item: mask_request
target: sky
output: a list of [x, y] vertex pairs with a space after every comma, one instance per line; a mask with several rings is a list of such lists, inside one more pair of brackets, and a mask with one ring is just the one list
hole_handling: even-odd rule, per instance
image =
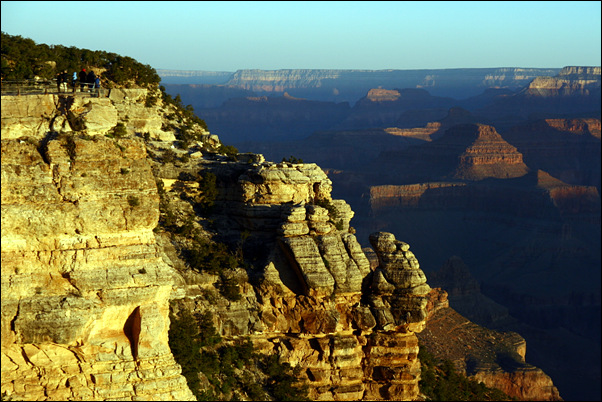
[[228, 71], [243, 69], [365, 69], [369, 70], [515, 67], [558, 68], [570, 65], [601, 66], [601, 1], [559, 1], [513, 2], [501, 1], [387, 2], [371, 1], [318, 2], [142, 1], [67, 1], [1, 1], [1, 27], [3, 32], [32, 39], [38, 44], [59, 45], [111, 52], [130, 57], [157, 69]]

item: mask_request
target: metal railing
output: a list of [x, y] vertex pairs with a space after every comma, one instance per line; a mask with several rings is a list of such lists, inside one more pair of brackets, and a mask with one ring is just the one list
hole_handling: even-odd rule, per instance
[[101, 97], [108, 96], [108, 91], [104, 88], [94, 88], [94, 84], [76, 81], [74, 86], [72, 82], [68, 82], [59, 90], [57, 79], [43, 80], [38, 80], [31, 79], [27, 80], [2, 80], [1, 91], [1, 95], [22, 95], [45, 94], [66, 94], [96, 97]]

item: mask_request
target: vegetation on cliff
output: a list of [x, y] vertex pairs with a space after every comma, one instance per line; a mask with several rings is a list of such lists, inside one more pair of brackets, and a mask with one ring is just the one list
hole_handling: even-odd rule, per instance
[[235, 341], [226, 345], [215, 329], [210, 313], [193, 314], [181, 306], [176, 316], [172, 305], [169, 344], [176, 361], [182, 366], [182, 373], [188, 381], [188, 385], [198, 400], [240, 400], [244, 395], [244, 400], [307, 401], [307, 387], [299, 383], [296, 378], [298, 374], [288, 363], [281, 363], [276, 355], [266, 355], [257, 352], [249, 339]]
[[515, 400], [500, 390], [493, 388], [489, 388], [482, 383], [468, 378], [457, 372], [453, 363], [449, 360], [438, 360], [432, 355], [425, 350], [422, 346], [419, 353], [419, 357], [421, 364], [421, 380], [419, 384], [421, 392], [431, 401], [508, 401]]
[[[157, 185], [160, 198], [160, 216], [159, 225], [156, 230], [168, 232], [182, 259], [190, 269], [200, 273], [204, 272], [218, 276], [217, 289], [223, 297], [231, 301], [236, 301], [240, 299], [239, 285], [233, 273], [234, 269], [246, 265], [240, 253], [232, 250], [225, 244], [208, 237], [208, 232], [202, 229], [200, 222], [210, 225], [211, 221], [207, 219], [208, 214], [213, 206], [217, 192], [215, 174], [200, 171], [197, 176], [182, 172], [179, 176], [180, 181], [177, 185], [181, 190], [177, 199], [171, 199], [165, 191], [161, 180], [157, 180]], [[191, 193], [185, 183], [191, 183], [198, 182], [198, 192]], [[181, 208], [188, 203], [189, 208]]]
[[153, 67], [138, 62], [132, 58], [105, 51], [95, 51], [59, 45], [36, 44], [32, 39], [14, 36], [1, 32], [1, 75], [3, 80], [17, 80], [32, 79], [38, 77], [45, 79], [52, 79], [60, 72], [66, 70], [70, 73], [76, 72], [83, 68], [102, 71], [105, 86], [112, 84], [118, 87], [128, 87], [132, 86], [145, 87], [155, 86], [160, 82], [160, 78]]
[[[165, 92], [164, 86], [160, 86], [162, 100], [164, 104], [173, 106], [173, 112], [166, 116], [169, 121], [163, 128], [173, 130], [177, 139], [180, 140], [178, 144], [180, 148], [185, 149], [189, 147], [193, 141], [199, 141], [201, 138], [198, 130], [195, 130], [195, 125], [199, 126], [204, 130], [209, 130], [204, 120], [200, 118], [195, 114], [192, 105], [183, 105], [180, 95], [176, 95], [175, 98]], [[152, 105], [156, 104], [156, 98], [150, 97], [147, 100], [147, 104]]]
[[[196, 141], [201, 141], [208, 130], [207, 123], [195, 114], [192, 106], [183, 104], [180, 95], [173, 97], [165, 92], [165, 87], [159, 86], [160, 78], [155, 69], [126, 56], [104, 51], [95, 51], [59, 45], [36, 44], [32, 39], [9, 35], [2, 31], [1, 52], [1, 73], [3, 84], [7, 81], [38, 80], [51, 80], [64, 71], [68, 71], [69, 77], [83, 68], [94, 73], [101, 78], [101, 86], [107, 88], [145, 88], [149, 90], [144, 102], [146, 108], [155, 107], [162, 101], [160, 105], [164, 110], [166, 119], [161, 130], [174, 133], [179, 148], [187, 149]], [[120, 138], [127, 135], [124, 122], [119, 122], [114, 131], [108, 135]], [[232, 147], [221, 146], [228, 155], [236, 155], [238, 151]], [[74, 131], [79, 128], [74, 126]]]

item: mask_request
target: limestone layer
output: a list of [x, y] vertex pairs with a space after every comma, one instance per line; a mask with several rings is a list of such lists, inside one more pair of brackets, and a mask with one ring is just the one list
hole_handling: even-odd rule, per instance
[[152, 230], [158, 222], [158, 195], [142, 141], [134, 139], [113, 140], [103, 137], [58, 136], [38, 144], [30, 140], [2, 139], [2, 393], [15, 399], [36, 400], [44, 398], [59, 400], [75, 399], [98, 400], [112, 399], [183, 400], [193, 399], [168, 346], [168, 301], [174, 281], [174, 272], [161, 260]]

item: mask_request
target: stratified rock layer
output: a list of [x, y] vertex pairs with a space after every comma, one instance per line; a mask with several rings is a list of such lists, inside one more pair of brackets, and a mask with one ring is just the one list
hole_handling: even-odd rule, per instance
[[168, 301], [174, 281], [174, 272], [161, 260], [152, 230], [158, 221], [158, 196], [143, 142], [135, 139], [111, 140], [100, 136], [89, 139], [67, 136], [48, 140], [37, 148], [31, 141], [2, 139], [2, 394], [16, 399], [93, 400], [118, 399], [189, 400], [193, 399], [168, 346]]
[[[408, 245], [398, 241], [389, 233], [378, 233], [373, 236], [381, 240], [374, 244], [382, 264], [376, 276], [353, 233], [349, 233], [349, 222], [353, 214], [345, 200], [331, 200], [331, 182], [320, 168], [312, 164], [275, 163], [263, 162], [260, 157], [258, 162], [242, 162], [204, 161], [201, 174], [207, 171], [216, 173], [219, 192], [213, 217], [219, 233], [226, 238], [239, 239], [245, 232], [245, 248], [260, 257], [255, 262], [254, 291], [243, 290], [244, 300], [228, 303], [227, 310], [198, 296], [194, 302], [181, 300], [182, 307], [199, 311], [209, 311], [219, 318], [218, 330], [226, 340], [248, 335], [261, 353], [279, 354], [281, 360], [301, 369], [301, 378], [309, 385], [309, 395], [311, 400], [412, 400], [418, 397], [420, 368], [417, 339], [414, 332], [424, 328], [427, 286], [426, 279]], [[382, 275], [387, 291], [382, 291], [380, 279]], [[193, 297], [194, 291], [191, 285], [188, 296]]]
[[163, 118], [160, 105], [154, 106], [145, 106], [145, 101], [148, 96], [158, 96], [145, 89], [110, 89], [106, 97], [97, 97], [52, 94], [20, 96], [2, 96], [2, 114], [1, 123], [3, 139], [16, 138], [27, 136], [43, 139], [49, 132], [70, 132], [86, 130], [90, 133], [99, 134], [109, 133], [119, 122], [123, 123], [128, 130], [141, 133], [148, 133], [152, 136], [166, 140], [175, 140], [173, 133], [167, 132], [162, 129]]

